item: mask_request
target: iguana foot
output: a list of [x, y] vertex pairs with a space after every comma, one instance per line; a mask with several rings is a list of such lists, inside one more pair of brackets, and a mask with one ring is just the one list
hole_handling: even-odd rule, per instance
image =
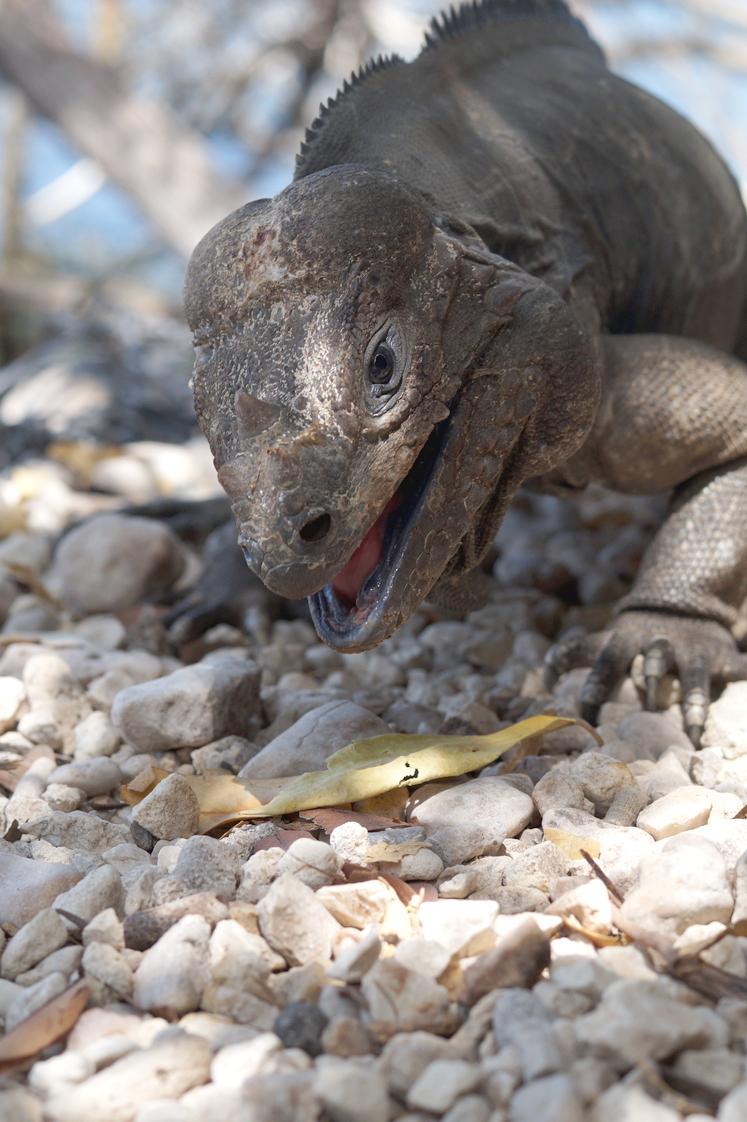
[[546, 655], [546, 683], [550, 689], [561, 674], [576, 667], [592, 666], [581, 695], [581, 717], [594, 724], [601, 706], [610, 696], [616, 684], [627, 672], [635, 656], [643, 652], [647, 711], [655, 710], [658, 684], [667, 671], [674, 670], [680, 679], [685, 727], [695, 747], [699, 747], [711, 695], [712, 679], [722, 683], [747, 678], [747, 655], [740, 653], [730, 632], [718, 622], [655, 611], [631, 610], [620, 614], [609, 630], [568, 639], [557, 643]]

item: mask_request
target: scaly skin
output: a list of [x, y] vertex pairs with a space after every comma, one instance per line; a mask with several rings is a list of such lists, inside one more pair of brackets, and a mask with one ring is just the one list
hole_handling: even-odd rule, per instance
[[442, 20], [418, 60], [378, 63], [354, 80], [311, 127], [294, 183], [274, 199], [252, 203], [226, 218], [201, 242], [190, 264], [184, 298], [198, 348], [194, 382], [196, 408], [234, 512], [247, 562], [271, 590], [289, 598], [308, 596], [317, 630], [337, 650], [366, 650], [391, 634], [424, 599], [472, 606], [465, 586], [487, 551], [508, 505], [522, 481], [563, 491], [597, 481], [632, 494], [678, 488], [672, 514], [654, 541], [612, 631], [551, 651], [549, 673], [593, 662], [584, 702], [591, 717], [641, 649], [652, 684], [672, 664], [682, 673], [686, 724], [698, 741], [713, 678], [746, 677], [747, 665], [727, 631], [747, 590], [747, 468], [747, 368], [734, 356], [747, 293], [747, 219], [733, 178], [705, 140], [670, 109], [608, 72], [598, 49], [559, 0], [488, 0]]

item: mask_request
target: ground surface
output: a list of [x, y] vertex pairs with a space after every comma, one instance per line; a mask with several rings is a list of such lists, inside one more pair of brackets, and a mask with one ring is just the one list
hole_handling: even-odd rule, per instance
[[[423, 607], [399, 633], [372, 653], [342, 657], [321, 645], [304, 618], [277, 618], [278, 603], [258, 592], [240, 629], [223, 624], [185, 645], [152, 603], [184, 593], [200, 574], [201, 547], [178, 537], [163, 521], [110, 512], [125, 502], [163, 496], [169, 471], [191, 480], [193, 498], [210, 495], [212, 484], [200, 443], [184, 449], [140, 442], [109, 458], [67, 450], [7, 472], [0, 486], [9, 524], [22, 507], [26, 528], [0, 540], [0, 729], [0, 828], [0, 1014], [5, 1022], [0, 1061], [26, 1047], [31, 1058], [0, 1076], [0, 1120], [85, 1122], [389, 1122], [504, 1122], [672, 1122], [686, 1116], [733, 1122], [747, 1118], [747, 940], [747, 821], [734, 817], [747, 802], [747, 686], [731, 685], [712, 708], [702, 750], [694, 752], [682, 729], [676, 681], [662, 683], [659, 713], [643, 714], [638, 664], [601, 711], [597, 735], [578, 725], [537, 736], [477, 775], [392, 793], [347, 812], [243, 824], [216, 838], [199, 836], [200, 806], [189, 779], [197, 774], [270, 778], [312, 770], [350, 740], [384, 732], [486, 734], [541, 712], [576, 717], [585, 670], [565, 674], [550, 695], [543, 686], [542, 661], [553, 639], [574, 627], [597, 629], [630, 582], [662, 507], [596, 491], [571, 505], [524, 495], [500, 532], [491, 603], [462, 621]], [[81, 977], [89, 987], [87, 1006], [64, 1041], [44, 1048], [50, 1000], [69, 1012], [81, 993], [67, 988]], [[122, 801], [119, 791], [152, 764], [171, 774], [134, 808]], [[71, 520], [97, 511], [100, 517], [63, 535]], [[612, 887], [605, 888], [581, 850], [590, 854]], [[33, 1043], [17, 1044], [24, 1024]]]

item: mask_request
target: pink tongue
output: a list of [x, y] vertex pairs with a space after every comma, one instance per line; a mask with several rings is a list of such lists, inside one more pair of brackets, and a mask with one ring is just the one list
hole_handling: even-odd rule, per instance
[[398, 491], [388, 503], [346, 565], [331, 581], [332, 586], [340, 599], [348, 605], [354, 605], [364, 583], [376, 567], [381, 557], [385, 523], [387, 515], [398, 506], [401, 500]]

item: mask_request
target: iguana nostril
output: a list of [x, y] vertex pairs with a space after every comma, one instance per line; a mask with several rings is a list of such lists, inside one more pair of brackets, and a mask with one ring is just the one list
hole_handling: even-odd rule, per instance
[[307, 542], [317, 542], [323, 540], [327, 535], [331, 527], [331, 518], [329, 514], [325, 512], [306, 523], [300, 530], [300, 537]]

